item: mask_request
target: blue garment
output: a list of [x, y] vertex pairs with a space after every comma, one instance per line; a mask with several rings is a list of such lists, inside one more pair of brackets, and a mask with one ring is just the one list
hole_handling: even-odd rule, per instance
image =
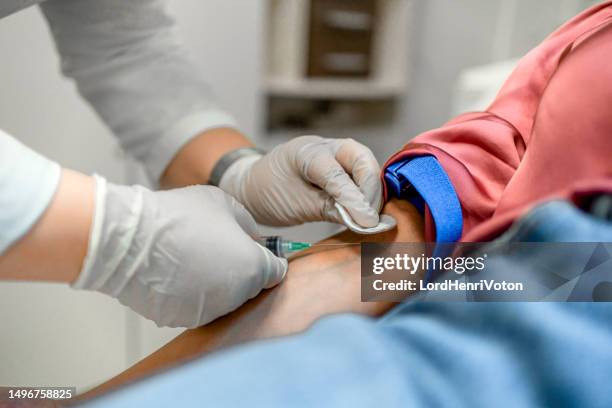
[[[501, 406], [612, 407], [612, 305], [591, 303], [425, 303], [409, 302], [400, 305], [382, 319], [374, 319], [348, 314], [324, 318], [303, 334], [238, 347], [194, 361], [93, 401], [91, 405], [107, 407], [168, 406], [229, 407], [233, 406], [290, 407], [312, 406], [367, 407]], [[517, 228], [510, 231], [503, 239], [522, 241], [570, 242], [612, 241], [612, 223], [592, 217], [564, 202], [551, 202], [537, 209]]]

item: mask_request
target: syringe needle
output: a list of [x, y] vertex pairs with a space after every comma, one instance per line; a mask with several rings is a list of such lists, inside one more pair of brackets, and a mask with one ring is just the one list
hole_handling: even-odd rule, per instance
[[352, 243], [330, 243], [322, 242], [320, 243], [315, 243], [311, 244], [311, 247], [320, 246], [345, 246], [360, 245], [362, 244], [358, 242]]

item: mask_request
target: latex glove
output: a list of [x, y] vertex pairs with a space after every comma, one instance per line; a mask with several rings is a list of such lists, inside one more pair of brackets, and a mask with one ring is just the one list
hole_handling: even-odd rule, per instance
[[277, 284], [284, 278], [287, 268], [287, 260], [278, 258], [251, 238], [258, 235], [255, 221], [242, 205], [216, 187], [196, 186], [166, 191], [154, 192], [139, 186], [130, 187], [114, 185], [97, 176], [95, 214], [89, 246], [83, 269], [73, 287], [83, 289], [96, 290], [116, 298], [122, 303], [161, 326], [182, 327], [197, 327], [233, 310], [265, 288], [269, 288]]
[[343, 223], [334, 205], [336, 201], [345, 207], [356, 222], [364, 227], [373, 227], [379, 223], [379, 212], [382, 201], [382, 186], [380, 180], [380, 168], [372, 152], [365, 146], [351, 139], [327, 139], [317, 136], [301, 136], [277, 147], [264, 156], [247, 156], [232, 164], [221, 178], [220, 187], [243, 203], [259, 223], [278, 226], [292, 225], [312, 221], [328, 221]]

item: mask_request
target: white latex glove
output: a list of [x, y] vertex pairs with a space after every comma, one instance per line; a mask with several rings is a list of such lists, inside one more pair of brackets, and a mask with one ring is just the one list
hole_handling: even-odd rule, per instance
[[220, 316], [232, 311], [265, 288], [269, 288], [281, 282], [287, 270], [287, 261], [277, 257], [250, 238], [258, 235], [255, 221], [242, 205], [216, 187], [196, 186], [166, 191], [154, 192], [139, 186], [130, 187], [114, 185], [97, 176], [95, 214], [88, 250], [83, 269], [73, 287], [99, 291], [116, 298], [122, 303], [161, 326], [192, 328], [205, 324]]
[[334, 205], [336, 201], [347, 209], [354, 221], [364, 227], [373, 227], [379, 223], [379, 212], [382, 201], [382, 186], [380, 180], [380, 168], [372, 152], [365, 146], [351, 139], [327, 139], [317, 136], [301, 136], [277, 147], [264, 156], [247, 156], [231, 165], [220, 180], [220, 187], [243, 203], [259, 223], [277, 226], [293, 225], [313, 221], [329, 221], [342, 223], [342, 219]]

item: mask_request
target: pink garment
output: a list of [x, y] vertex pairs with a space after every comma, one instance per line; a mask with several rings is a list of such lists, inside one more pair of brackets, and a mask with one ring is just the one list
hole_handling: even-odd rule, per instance
[[[523, 58], [486, 111], [461, 115], [438, 129], [422, 133], [391, 158], [384, 167], [403, 158], [427, 154], [435, 156], [446, 171], [457, 192], [462, 208], [464, 220], [462, 241], [472, 242], [489, 240], [500, 234], [516, 219], [540, 202], [556, 198], [566, 198], [580, 204], [581, 199], [599, 192], [612, 192], [612, 2], [606, 2], [587, 10], [566, 23]], [[427, 240], [435, 240], [433, 221], [427, 211], [426, 220]]]

